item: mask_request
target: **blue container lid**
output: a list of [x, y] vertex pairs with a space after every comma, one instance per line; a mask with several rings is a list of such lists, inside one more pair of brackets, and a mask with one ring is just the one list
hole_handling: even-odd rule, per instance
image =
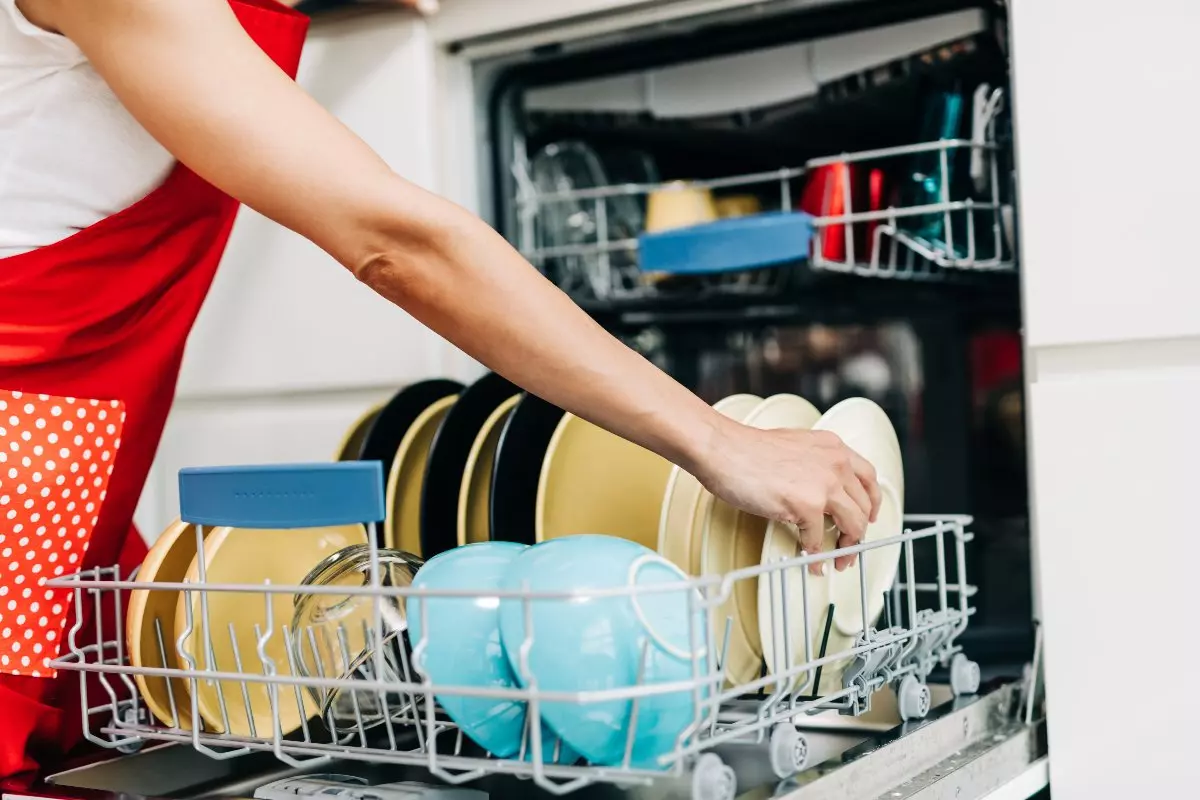
[[179, 471], [180, 516], [184, 522], [209, 526], [288, 529], [377, 522], [384, 520], [385, 510], [381, 462], [357, 462], [258, 465], [186, 468]]
[[812, 232], [812, 217], [804, 212], [774, 212], [757, 215], [726, 219], [691, 227], [640, 235], [639, 240], [639, 265], [643, 272], [689, 275], [741, 271], [801, 261], [808, 259]]

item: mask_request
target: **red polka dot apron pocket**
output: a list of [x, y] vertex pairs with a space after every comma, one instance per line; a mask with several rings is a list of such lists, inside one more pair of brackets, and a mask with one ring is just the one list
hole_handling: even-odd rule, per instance
[[54, 675], [48, 663], [58, 656], [71, 601], [70, 590], [46, 588], [45, 581], [78, 571], [97, 522], [120, 442], [126, 412], [121, 402], [114, 400], [80, 399], [0, 390], [0, 673], [40, 677]]

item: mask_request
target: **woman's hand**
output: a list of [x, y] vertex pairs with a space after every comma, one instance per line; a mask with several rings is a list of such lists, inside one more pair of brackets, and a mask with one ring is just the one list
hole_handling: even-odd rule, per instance
[[[881, 497], [873, 466], [843, 443], [837, 435], [826, 431], [790, 430], [760, 430], [729, 421], [715, 429], [708, 448], [701, 456], [693, 474], [715, 495], [739, 508], [761, 516], [795, 524], [799, 530], [802, 549], [812, 554], [822, 550], [826, 516], [830, 516], [840, 531], [837, 547], [847, 547], [862, 541], [868, 524], [877, 518]], [[855, 556], [841, 556], [834, 561], [839, 572], [854, 563]], [[811, 571], [819, 574], [822, 564], [816, 564]]]

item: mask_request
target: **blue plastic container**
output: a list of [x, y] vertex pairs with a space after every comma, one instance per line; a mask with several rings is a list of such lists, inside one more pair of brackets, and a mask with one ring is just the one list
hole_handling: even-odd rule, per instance
[[801, 212], [774, 212], [744, 217], [726, 219], [691, 227], [644, 234], [639, 237], [639, 265], [643, 272], [695, 275], [743, 271], [808, 260], [813, 232], [811, 215]]

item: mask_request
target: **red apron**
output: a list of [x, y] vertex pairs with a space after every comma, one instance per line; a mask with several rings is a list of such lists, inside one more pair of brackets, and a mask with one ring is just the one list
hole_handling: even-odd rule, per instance
[[[80, 725], [78, 674], [65, 671], [54, 675], [47, 665], [57, 654], [72, 603], [68, 593], [44, 588], [44, 579], [85, 567], [138, 564], [147, 550], [131, 521], [171, 407], [186, 339], [209, 289], [235, 219], [238, 203], [178, 164], [160, 188], [132, 206], [57, 243], [0, 261], [0, 777], [36, 767], [39, 760], [53, 758], [78, 742]], [[294, 79], [308, 23], [307, 17], [269, 0], [230, 0], [249, 36]]]

